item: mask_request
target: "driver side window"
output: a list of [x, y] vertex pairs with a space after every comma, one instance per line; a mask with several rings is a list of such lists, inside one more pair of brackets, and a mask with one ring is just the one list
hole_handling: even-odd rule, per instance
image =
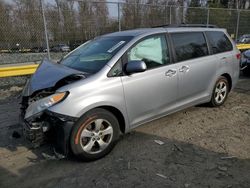
[[139, 60], [143, 60], [146, 64], [148, 69], [154, 68], [160, 66], [171, 63], [170, 62], [170, 57], [169, 59], [168, 49], [165, 36], [163, 35], [156, 35], [158, 36], [153, 36], [145, 39], [136, 44], [136, 45], [129, 50], [127, 54], [128, 58], [128, 61]]

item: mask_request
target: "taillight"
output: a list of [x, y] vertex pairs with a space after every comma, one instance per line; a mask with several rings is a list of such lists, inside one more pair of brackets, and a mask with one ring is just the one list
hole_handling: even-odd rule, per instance
[[236, 58], [240, 60], [241, 56], [241, 54], [239, 52], [237, 55], [236, 53]]

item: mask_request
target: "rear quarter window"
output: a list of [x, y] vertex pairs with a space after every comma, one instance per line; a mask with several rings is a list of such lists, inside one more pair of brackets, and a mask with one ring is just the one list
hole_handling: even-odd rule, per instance
[[171, 36], [173, 43], [175, 51], [176, 58], [178, 62], [195, 58], [206, 56], [208, 55], [208, 49], [206, 41], [204, 36], [202, 32], [187, 32], [185, 33], [175, 33], [171, 34]]
[[230, 41], [224, 32], [218, 31], [206, 31], [206, 35], [209, 41], [213, 55], [214, 54], [230, 51], [233, 50], [233, 47]]

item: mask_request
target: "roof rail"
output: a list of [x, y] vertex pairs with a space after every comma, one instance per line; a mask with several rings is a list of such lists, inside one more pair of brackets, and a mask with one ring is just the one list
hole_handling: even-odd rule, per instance
[[209, 24], [167, 24], [165, 25], [154, 26], [151, 28], [166, 27], [199, 27], [214, 28], [219, 28], [215, 25]]

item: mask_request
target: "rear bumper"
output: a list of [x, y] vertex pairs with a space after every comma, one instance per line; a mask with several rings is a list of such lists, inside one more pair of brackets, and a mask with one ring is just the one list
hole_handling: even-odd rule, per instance
[[22, 118], [20, 118], [20, 122], [22, 125], [23, 129], [23, 133], [26, 139], [30, 141], [33, 145], [35, 147], [37, 147], [47, 142], [51, 142], [53, 144], [56, 151], [57, 152], [64, 155], [68, 155], [69, 151], [69, 143], [70, 135], [73, 125], [77, 120], [78, 119], [67, 116], [59, 114], [54, 113], [49, 111], [45, 111], [40, 117], [35, 120], [29, 122], [25, 120]]

